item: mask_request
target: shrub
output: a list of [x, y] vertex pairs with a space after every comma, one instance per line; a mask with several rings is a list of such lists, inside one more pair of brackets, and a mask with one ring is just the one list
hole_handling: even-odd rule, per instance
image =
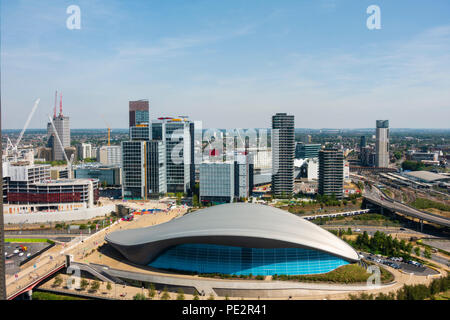
[[177, 298], [175, 299], [180, 300], [185, 300], [185, 298], [184, 293], [182, 289], [179, 289], [178, 291]]
[[146, 299], [145, 295], [141, 294], [142, 293], [137, 293], [133, 298], [133, 300], [146, 300]]
[[99, 281], [96, 280], [92, 282], [91, 285], [91, 291], [95, 292], [96, 291], [99, 289], [100, 285]]
[[86, 279], [82, 279], [80, 285], [81, 289], [84, 290], [86, 289], [89, 284], [89, 283]]
[[151, 299], [154, 298], [156, 293], [154, 284], [150, 283], [149, 292], [149, 296]]
[[161, 300], [170, 300], [170, 295], [169, 295], [167, 287], [164, 287], [163, 293], [161, 297]]

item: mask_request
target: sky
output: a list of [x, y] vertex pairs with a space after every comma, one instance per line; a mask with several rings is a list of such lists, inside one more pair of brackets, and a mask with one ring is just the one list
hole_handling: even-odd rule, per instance
[[[55, 90], [63, 93], [63, 114], [70, 116], [71, 128], [104, 128], [106, 122], [113, 128], [126, 128], [128, 124], [128, 101], [146, 99], [150, 100], [150, 117], [189, 115], [190, 119], [203, 121], [203, 128], [237, 128], [270, 127], [272, 115], [278, 112], [294, 114], [296, 128], [373, 128], [377, 119], [388, 119], [393, 128], [450, 128], [450, 0], [394, 0], [271, 0], [173, 0], [169, 1], [135, 0], [1, 0], [1, 73], [2, 129], [22, 129], [37, 97], [41, 99], [29, 128], [45, 128], [48, 114], [53, 112]], [[382, 29], [368, 30], [366, 22], [370, 15], [366, 11], [370, 5], [379, 5]], [[66, 22], [70, 15], [66, 11], [70, 5], [80, 6], [81, 29], [67, 29]]]

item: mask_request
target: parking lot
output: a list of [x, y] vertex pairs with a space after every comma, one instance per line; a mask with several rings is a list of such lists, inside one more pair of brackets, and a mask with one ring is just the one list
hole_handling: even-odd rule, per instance
[[405, 272], [420, 276], [426, 276], [431, 275], [438, 274], [438, 272], [432, 269], [422, 265], [419, 263], [414, 264], [414, 262], [410, 263], [402, 261], [394, 260], [377, 255], [366, 253], [362, 253], [362, 254], [366, 260], [385, 265], [401, 270]]
[[[18, 272], [20, 263], [29, 257], [42, 250], [49, 246], [50, 244], [46, 242], [21, 243], [13, 243], [7, 242], [3, 245], [5, 245], [6, 268], [6, 274], [10, 275], [14, 274]], [[20, 248], [21, 245], [27, 248], [25, 251]]]

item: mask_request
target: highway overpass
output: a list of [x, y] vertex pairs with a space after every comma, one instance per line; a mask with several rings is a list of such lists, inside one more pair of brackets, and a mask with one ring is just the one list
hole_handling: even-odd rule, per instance
[[390, 198], [383, 194], [380, 190], [373, 186], [371, 190], [364, 190], [363, 196], [367, 201], [380, 207], [396, 213], [399, 213], [409, 217], [419, 219], [422, 229], [423, 221], [424, 221], [438, 225], [448, 227], [450, 227], [450, 219], [445, 217], [426, 212], [419, 210], [397, 201]]

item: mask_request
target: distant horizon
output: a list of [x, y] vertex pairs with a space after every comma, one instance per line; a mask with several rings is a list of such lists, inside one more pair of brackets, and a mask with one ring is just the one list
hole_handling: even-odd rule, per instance
[[[368, 131], [373, 130], [374, 132], [376, 128], [317, 128], [305, 128], [295, 127], [295, 130], [311, 130], [315, 131], [320, 130], [343, 130], [354, 131], [363, 130]], [[398, 130], [410, 130], [412, 131], [417, 130], [446, 131], [450, 131], [450, 128], [403, 128], [389, 127], [389, 129]], [[269, 127], [258, 127], [236, 128], [209, 128], [203, 127], [202, 130], [211, 129], [225, 130], [236, 129], [272, 129]], [[107, 130], [107, 128], [70, 128], [70, 130], [84, 130], [88, 131], [96, 130], [100, 131], [103, 130]], [[48, 130], [45, 128], [29, 128], [25, 131], [25, 135], [29, 131], [42, 131], [46, 132]], [[23, 129], [2, 129], [2, 132], [9, 131], [20, 131]], [[127, 131], [130, 129], [126, 127], [127, 128], [109, 128], [112, 130], [122, 130]]]

